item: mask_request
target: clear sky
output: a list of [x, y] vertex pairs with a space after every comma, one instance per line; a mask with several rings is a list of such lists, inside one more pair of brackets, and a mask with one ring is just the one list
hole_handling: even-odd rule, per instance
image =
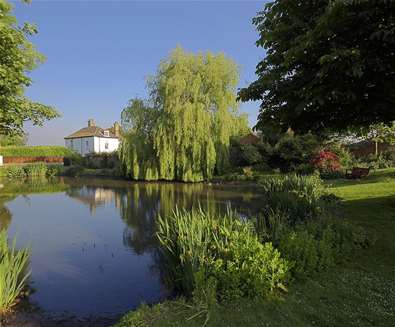
[[[255, 80], [255, 66], [264, 55], [263, 49], [255, 47], [257, 33], [251, 22], [257, 11], [263, 9], [265, 1], [133, 1], [46, 1], [34, 0], [30, 6], [15, 1], [15, 14], [19, 22], [32, 22], [38, 25], [39, 33], [32, 38], [33, 43], [47, 57], [47, 61], [32, 73], [33, 84], [27, 91], [27, 95], [34, 100], [54, 106], [62, 113], [62, 117], [48, 123], [42, 128], [27, 126], [29, 137], [29, 144], [64, 144], [63, 137], [85, 126], [89, 118], [94, 118], [99, 126], [107, 127], [120, 118], [120, 112], [130, 98], [146, 95], [145, 82], [147, 76], [155, 73], [159, 61], [178, 45], [189, 51], [204, 51], [223, 52], [237, 62], [240, 67], [240, 88]], [[241, 110], [248, 113], [251, 126], [255, 123], [259, 104], [254, 102], [241, 104]]]

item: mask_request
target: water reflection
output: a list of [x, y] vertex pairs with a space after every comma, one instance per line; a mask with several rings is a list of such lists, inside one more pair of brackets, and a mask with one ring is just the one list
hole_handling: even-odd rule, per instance
[[[37, 292], [33, 294], [32, 299], [45, 310], [56, 313], [66, 310], [78, 315], [112, 313], [126, 311], [143, 302], [149, 303], [166, 297], [168, 293], [161, 280], [161, 264], [157, 251], [155, 232], [157, 215], [169, 215], [175, 207], [190, 209], [199, 205], [206, 210], [217, 212], [225, 211], [229, 205], [243, 213], [254, 209], [257, 205], [255, 190], [247, 187], [221, 186], [210, 186], [202, 184], [136, 183], [116, 180], [59, 178], [51, 180], [27, 181], [17, 183], [1, 182], [4, 186], [0, 191], [0, 228], [7, 228], [11, 237], [17, 233], [19, 246], [32, 245], [32, 282]], [[29, 196], [28, 202], [24, 196]]]

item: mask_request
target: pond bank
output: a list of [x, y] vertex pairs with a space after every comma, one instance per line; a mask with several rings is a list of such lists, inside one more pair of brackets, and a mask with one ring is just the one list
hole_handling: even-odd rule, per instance
[[70, 316], [66, 316], [50, 317], [43, 314], [18, 311], [11, 314], [5, 318], [0, 321], [0, 326], [9, 327], [106, 327], [110, 326], [114, 323], [119, 319], [121, 315], [116, 315], [108, 317], [91, 317], [81, 318]]

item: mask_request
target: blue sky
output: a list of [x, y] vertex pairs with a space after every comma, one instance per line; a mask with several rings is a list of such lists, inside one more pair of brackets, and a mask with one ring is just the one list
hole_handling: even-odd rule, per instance
[[[33, 0], [32, 5], [25, 5], [14, 1], [15, 7], [14, 13], [20, 23], [28, 21], [38, 25], [39, 33], [32, 38], [33, 43], [47, 57], [47, 61], [32, 73], [33, 84], [27, 91], [27, 95], [34, 100], [55, 106], [62, 113], [62, 117], [48, 123], [42, 128], [27, 126], [29, 137], [29, 144], [64, 144], [63, 137], [84, 126], [89, 118], [94, 118], [99, 126], [109, 126], [120, 117], [120, 112], [130, 98], [146, 95], [145, 82], [147, 76], [155, 73], [159, 61], [178, 45], [189, 51], [202, 51], [223, 52], [237, 62], [240, 67], [240, 88], [255, 80], [255, 66], [265, 56], [262, 48], [256, 48], [255, 43], [258, 36], [251, 22], [257, 11], [263, 9], [265, 1], [123, 1], [45, 1]], [[251, 102], [240, 105], [241, 110], [248, 113], [251, 125], [255, 124], [259, 104]]]

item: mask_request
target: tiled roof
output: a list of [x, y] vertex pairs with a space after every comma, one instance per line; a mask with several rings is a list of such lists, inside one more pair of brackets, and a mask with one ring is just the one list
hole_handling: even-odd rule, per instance
[[[97, 136], [95, 137], [112, 138], [117, 138], [119, 137], [115, 135], [114, 130], [113, 128], [104, 129], [97, 126], [92, 126], [88, 127], [85, 127], [65, 137], [65, 139], [77, 138], [88, 137]], [[109, 136], [104, 136], [104, 131], [109, 131]]]

